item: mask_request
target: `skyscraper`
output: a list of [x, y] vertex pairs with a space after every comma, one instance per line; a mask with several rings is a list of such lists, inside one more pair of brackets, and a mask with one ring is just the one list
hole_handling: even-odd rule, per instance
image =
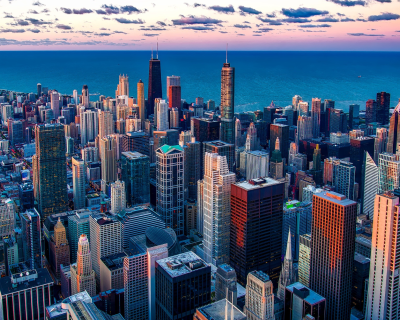
[[356, 168], [355, 176], [355, 180], [360, 186], [362, 182], [362, 169], [364, 157], [364, 152], [368, 152], [369, 154], [373, 154], [374, 150], [374, 138], [370, 137], [359, 137], [355, 138], [350, 138], [350, 161]]
[[21, 214], [22, 236], [23, 243], [23, 247], [24, 261], [28, 264], [29, 268], [34, 269], [42, 268], [42, 256], [41, 233], [41, 227], [40, 216], [36, 210], [34, 209]]
[[247, 137], [246, 141], [245, 148], [247, 151], [253, 151], [259, 149], [259, 141], [257, 141], [257, 130], [254, 124], [254, 122], [251, 122], [249, 127], [247, 131]]
[[[235, 145], [218, 140], [216, 141], [212, 141], [204, 142], [203, 145], [203, 157], [202, 162], [203, 162], [205, 155], [206, 152], [211, 153], [216, 153], [221, 156], [226, 156], [227, 161], [229, 170], [230, 172], [234, 172], [236, 171], [235, 160]], [[203, 172], [204, 170], [204, 165], [203, 167]]]
[[230, 264], [236, 271], [238, 282], [244, 286], [246, 282], [247, 274], [252, 271], [257, 270], [267, 273], [277, 285], [278, 279], [281, 268], [281, 253], [283, 202], [285, 194], [284, 188], [285, 184], [269, 178], [262, 178], [238, 183], [232, 184], [231, 189], [231, 220], [230, 243]]
[[298, 119], [297, 123], [298, 131], [297, 129], [298, 139], [299, 141], [302, 140], [312, 139], [313, 135], [312, 130], [312, 119], [311, 117], [303, 116], [299, 116]]
[[335, 191], [338, 193], [345, 195], [348, 199], [352, 200], [356, 200], [355, 197], [355, 191], [354, 189], [356, 168], [349, 162], [339, 160], [334, 162], [333, 171]]
[[11, 199], [7, 199], [7, 200], [1, 202], [0, 205], [0, 238], [5, 238], [12, 235], [14, 231], [16, 224], [15, 210], [13, 201]]
[[33, 172], [34, 192], [35, 198], [38, 204], [38, 210], [43, 220], [52, 214], [67, 211], [67, 194], [66, 151], [64, 130], [62, 125], [56, 123], [51, 125], [43, 125], [35, 127], [36, 147], [36, 153], [33, 157]]
[[116, 182], [111, 183], [111, 208], [110, 212], [115, 213], [113, 214], [118, 214], [126, 208], [126, 202], [125, 185], [124, 181], [117, 180]]
[[102, 181], [102, 191], [108, 194], [107, 190], [111, 183], [117, 180], [117, 148], [116, 141], [112, 136], [107, 136], [100, 139], [99, 143], [101, 155], [102, 167], [101, 165]]
[[170, 86], [169, 87], [169, 91], [167, 92], [168, 96], [169, 108], [171, 109], [175, 108], [179, 110], [181, 110], [181, 86], [172, 85]]
[[74, 208], [75, 210], [85, 208], [85, 202], [86, 190], [85, 186], [86, 182], [85, 167], [85, 162], [80, 159], [72, 157], [72, 163], [73, 185], [73, 192]]
[[234, 305], [237, 305], [237, 282], [236, 273], [234, 269], [230, 265], [226, 264], [221, 264], [217, 269], [216, 273], [215, 294], [215, 300], [218, 301], [223, 299], [227, 299], [229, 301]]
[[306, 234], [300, 235], [299, 240], [300, 244], [299, 249], [298, 274], [298, 278], [299, 282], [308, 287], [309, 286], [310, 268], [311, 243], [311, 235], [312, 234], [308, 233]]
[[311, 117], [313, 138], [319, 138], [321, 122], [321, 99], [317, 98], [313, 98], [312, 101]]
[[82, 90], [82, 105], [86, 108], [90, 107], [89, 106], [89, 103], [90, 99], [88, 86], [87, 85], [83, 85]]
[[149, 62], [149, 74], [148, 97], [148, 107], [147, 114], [149, 115], [154, 114], [154, 104], [156, 98], [162, 98], [162, 91], [161, 68], [161, 64], [158, 58], [158, 48], [157, 51], [157, 55], [155, 59], [153, 56]]
[[92, 110], [88, 110], [81, 113], [80, 116], [81, 139], [81, 145], [84, 146], [89, 142], [94, 142], [97, 135], [98, 135], [99, 131], [99, 119], [98, 114], [96, 111]]
[[201, 143], [197, 141], [193, 136], [190, 141], [186, 143], [185, 156], [186, 156], [185, 160], [187, 164], [187, 173], [186, 171], [188, 186], [188, 198], [192, 199], [196, 199], [197, 195], [197, 189], [198, 181], [201, 180], [201, 162], [202, 158], [201, 149]]
[[235, 68], [231, 67], [227, 60], [223, 67], [221, 73], [221, 126], [220, 139], [226, 143], [235, 144], [235, 135], [234, 104], [234, 94], [235, 88], [234, 84], [235, 80]]
[[398, 143], [400, 143], [400, 121], [399, 117], [400, 109], [400, 101], [399, 103], [394, 110], [394, 111], [390, 119], [390, 123], [388, 136], [387, 145], [386, 151], [390, 153], [396, 153], [397, 149]]
[[71, 291], [72, 295], [85, 291], [92, 297], [96, 295], [96, 285], [95, 272], [92, 267], [92, 259], [90, 247], [88, 239], [86, 235], [82, 234], [79, 239], [78, 245], [77, 260], [76, 264], [71, 265], [70, 269], [71, 273]]
[[109, 111], [103, 111], [99, 110], [98, 114], [99, 120], [98, 122], [99, 126], [99, 138], [102, 138], [108, 135], [110, 135], [114, 133], [114, 127], [113, 114]]
[[78, 245], [79, 239], [81, 234], [86, 234], [89, 241], [90, 241], [90, 237], [89, 216], [93, 213], [87, 209], [76, 210], [74, 215], [68, 216], [68, 235], [70, 250], [71, 255], [70, 256], [71, 263], [75, 263], [77, 258], [76, 254], [78, 250]]
[[365, 157], [363, 169], [363, 173], [362, 204], [362, 210], [363, 214], [369, 215], [369, 219], [373, 221], [374, 213], [374, 204], [375, 196], [377, 192], [378, 188], [378, 168], [376, 164], [368, 152], [365, 152]]
[[276, 139], [279, 138], [279, 145], [282, 157], [283, 158], [284, 158], [286, 163], [288, 161], [289, 153], [289, 127], [288, 125], [280, 124], [271, 124], [270, 127], [270, 150], [271, 154], [275, 149], [276, 145]]
[[53, 110], [53, 113], [56, 120], [60, 115], [60, 100], [59, 93], [56, 91], [52, 91], [50, 95], [51, 105], [51, 110]]
[[390, 99], [390, 94], [385, 92], [379, 92], [378, 94], [377, 92], [376, 104], [377, 108], [376, 109], [376, 122], [380, 123], [381, 125], [385, 125], [389, 123], [389, 119]]
[[179, 236], [184, 234], [184, 153], [182, 148], [178, 145], [173, 146], [165, 145], [157, 149], [156, 154], [156, 163], [157, 211], [165, 222], [168, 227], [173, 228], [177, 235]]
[[311, 239], [310, 280], [310, 288], [322, 296], [326, 298], [326, 320], [333, 320], [350, 319], [352, 277], [354, 257], [355, 235], [355, 228], [357, 209], [357, 203], [340, 194], [333, 192], [324, 192], [313, 195], [313, 213]]
[[271, 177], [274, 179], [278, 179], [282, 178], [284, 173], [284, 169], [281, 151], [280, 150], [280, 143], [279, 136], [275, 141], [275, 147], [273, 151], [272, 150], [272, 154], [270, 162]]
[[124, 95], [129, 97], [129, 77], [126, 75], [119, 75], [119, 83], [117, 87], [116, 93], [116, 97]]
[[157, 130], [160, 131], [164, 131], [169, 129], [168, 114], [169, 113], [168, 104], [164, 101], [166, 100], [162, 100], [156, 105], [157, 117]]
[[[141, 79], [139, 81], [137, 84], [137, 102], [139, 109], [139, 117], [142, 122], [143, 124], [146, 118], [146, 104], [144, 90], [144, 84]], [[148, 110], [148, 114], [152, 114], [154, 113], [149, 113], [149, 108]], [[153, 101], [153, 109], [154, 107], [154, 99]], [[150, 103], [148, 103], [148, 106], [150, 106]], [[150, 86], [149, 88], [149, 93], [150, 91]]]
[[295, 271], [293, 265], [292, 249], [291, 242], [291, 234], [289, 229], [288, 239], [287, 241], [286, 252], [279, 279], [277, 297], [283, 301], [285, 297], [285, 288], [291, 284], [295, 283], [297, 280], [296, 272]]
[[400, 315], [398, 300], [399, 300], [399, 281], [398, 272], [400, 260], [399, 227], [400, 229], [399, 218], [399, 198], [395, 196], [392, 193], [388, 192], [384, 194], [378, 194], [375, 199], [373, 229], [372, 239], [370, 272], [369, 276], [368, 299], [366, 313], [366, 319], [370, 320], [381, 319], [398, 319]]
[[173, 76], [167, 76], [167, 88], [166, 92], [168, 96], [167, 97], [168, 102], [170, 100], [169, 91], [170, 93], [169, 88], [171, 86], [181, 86], [180, 77], [181, 76], [177, 76], [171, 75]]
[[400, 187], [400, 156], [396, 154], [387, 153], [383, 153], [379, 155], [378, 172], [378, 194], [383, 193], [387, 191], [392, 191]]
[[51, 239], [50, 244], [50, 261], [53, 271], [55, 274], [58, 280], [61, 272], [60, 265], [68, 266], [70, 263], [70, 250], [68, 242], [66, 235], [66, 230], [59, 217], [57, 224], [54, 227], [54, 234]]
[[42, 86], [39, 82], [37, 85], [37, 92], [38, 98], [40, 98], [42, 93]]
[[371, 99], [368, 99], [366, 103], [366, 113], [365, 117], [366, 123], [367, 124], [371, 123], [376, 122], [376, 118], [377, 104], [375, 100]]
[[388, 138], [387, 129], [385, 128], [377, 128], [376, 133], [374, 147], [374, 153], [373, 158], [376, 164], [378, 162], [379, 158], [379, 154], [384, 152], [386, 151], [387, 139]]
[[224, 263], [229, 263], [230, 227], [230, 212], [231, 184], [235, 182], [236, 175], [229, 171], [226, 158], [213, 153], [206, 153], [204, 161], [205, 171], [204, 177], [203, 202], [198, 205], [203, 207], [204, 223], [203, 232], [204, 240], [203, 244], [206, 263], [212, 263], [217, 266]]

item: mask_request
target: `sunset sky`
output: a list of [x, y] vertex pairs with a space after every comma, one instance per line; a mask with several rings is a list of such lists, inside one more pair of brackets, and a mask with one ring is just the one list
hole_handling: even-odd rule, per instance
[[0, 50], [149, 50], [156, 47], [157, 37], [160, 45], [160, 50], [223, 50], [228, 42], [230, 50], [361, 50], [376, 51], [400, 51], [400, 0], [287, 0], [277, 1], [231, 0], [190, 2], [176, 1], [132, 1], [116, 0], [111, 3], [95, 0], [81, 1], [29, 0], [0, 0]]

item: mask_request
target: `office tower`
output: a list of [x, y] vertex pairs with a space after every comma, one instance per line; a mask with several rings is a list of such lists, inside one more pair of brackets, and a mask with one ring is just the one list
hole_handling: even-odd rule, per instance
[[126, 75], [119, 75], [119, 83], [115, 94], [116, 98], [119, 96], [128, 96], [129, 98], [129, 77]]
[[354, 139], [350, 138], [350, 162], [356, 167], [355, 180], [360, 186], [362, 182], [362, 168], [364, 157], [364, 152], [368, 152], [369, 154], [373, 154], [374, 150], [374, 138], [370, 137], [359, 137]]
[[85, 208], [85, 201], [86, 191], [85, 186], [86, 182], [85, 171], [85, 165], [84, 161], [74, 157], [72, 157], [72, 164], [73, 186], [73, 192], [74, 208], [75, 210]]
[[43, 220], [52, 214], [67, 211], [67, 190], [66, 157], [65, 138], [63, 126], [59, 124], [35, 126], [36, 148], [36, 153], [33, 157], [33, 178], [35, 198], [38, 204], [38, 210]]
[[169, 129], [168, 114], [169, 110], [168, 108], [168, 104], [164, 101], [166, 100], [162, 100], [158, 103], [157, 104], [157, 130], [160, 131], [168, 130]]
[[156, 58], [153, 58], [153, 54], [149, 64], [149, 73], [148, 96], [148, 107], [147, 114], [149, 115], [154, 114], [154, 104], [156, 98], [162, 98], [162, 89], [161, 70], [161, 66], [160, 61], [158, 58], [158, 48], [157, 50], [157, 54]]
[[[137, 99], [139, 110], [139, 117], [143, 124], [144, 120], [145, 122], [146, 117], [146, 104], [144, 90], [144, 84], [141, 79], [137, 84]], [[151, 109], [149, 108], [147, 111], [149, 111], [148, 115], [149, 114], [154, 114], [150, 112]], [[150, 107], [150, 94], [149, 96], [149, 101], [148, 99], [149, 107]], [[154, 99], [153, 101], [153, 109], [154, 107]], [[150, 91], [150, 86], [149, 89]]]
[[294, 157], [295, 157], [297, 153], [298, 155], [298, 148], [296, 144], [297, 143], [292, 142], [290, 143], [289, 156], [288, 163], [290, 166], [293, 162]]
[[82, 90], [82, 105], [86, 108], [90, 107], [89, 106], [90, 99], [88, 86], [87, 85], [83, 85]]
[[374, 156], [373, 158], [375, 162], [378, 162], [379, 156], [379, 154], [385, 152], [386, 150], [386, 146], [388, 137], [387, 130], [386, 128], [377, 128], [376, 133], [374, 147]]
[[280, 143], [279, 136], [275, 141], [275, 147], [272, 153], [272, 154], [270, 162], [270, 168], [271, 172], [270, 174], [273, 179], [279, 179], [283, 177], [284, 169], [281, 151], [280, 150]]
[[319, 138], [321, 122], [321, 99], [317, 98], [313, 98], [312, 101], [311, 117], [313, 138]]
[[396, 154], [387, 153], [383, 153], [379, 155], [378, 172], [378, 194], [383, 193], [387, 191], [392, 191], [399, 188], [400, 176], [400, 156]]
[[50, 95], [51, 107], [52, 112], [53, 110], [54, 118], [58, 119], [57, 118], [60, 116], [60, 97], [58, 92], [56, 91], [52, 91]]
[[197, 195], [197, 184], [200, 179], [201, 181], [201, 162], [202, 158], [201, 149], [201, 143], [197, 141], [192, 136], [191, 141], [186, 143], [185, 154], [185, 161], [187, 165], [187, 170], [186, 174], [188, 183], [188, 198], [192, 199], [196, 199]]
[[235, 78], [235, 68], [231, 67], [229, 63], [226, 61], [223, 66], [221, 73], [221, 126], [220, 139], [226, 143], [235, 144], [235, 135], [234, 131], [235, 127], [234, 114], [234, 94], [235, 88], [234, 84]]
[[196, 312], [193, 318], [195, 320], [206, 320], [210, 319], [217, 320], [244, 320], [248, 319], [245, 314], [227, 299], [223, 299], [212, 303], [208, 305], [197, 308]]
[[389, 123], [389, 119], [390, 101], [390, 94], [385, 92], [379, 92], [381, 93], [377, 93], [376, 102], [376, 122], [380, 123], [381, 125], [385, 125]]
[[179, 128], [179, 118], [180, 120], [179, 113], [179, 109], [175, 108], [172, 108], [170, 111], [170, 128]]
[[311, 235], [312, 234], [308, 233], [306, 234], [300, 235], [299, 239], [300, 244], [299, 249], [298, 273], [298, 278], [299, 282], [308, 287], [309, 286], [310, 268], [311, 243]]
[[326, 298], [326, 319], [349, 319], [350, 315], [352, 277], [354, 258], [354, 247], [357, 207], [357, 203], [340, 194], [333, 192], [324, 192], [313, 195], [313, 213], [311, 237], [310, 280], [310, 288], [319, 294]]
[[122, 252], [122, 230], [121, 223], [114, 217], [110, 215], [98, 214], [94, 214], [89, 217], [90, 233], [90, 247], [92, 263], [96, 276], [96, 281], [100, 283], [100, 260], [104, 257], [113, 254]]
[[54, 234], [51, 238], [50, 247], [50, 262], [54, 273], [57, 279], [60, 279], [61, 270], [60, 268], [61, 264], [66, 266], [70, 264], [70, 250], [66, 234], [66, 230], [59, 217], [57, 224], [54, 227]]
[[287, 117], [288, 125], [291, 126], [294, 124], [294, 111], [292, 106], [288, 106], [283, 109], [283, 115]]
[[269, 124], [273, 123], [273, 116], [276, 112], [277, 108], [276, 107], [272, 100], [270, 107], [264, 107], [264, 109], [263, 120], [267, 122], [267, 124]]
[[114, 214], [118, 214], [126, 208], [126, 200], [125, 189], [125, 185], [124, 181], [117, 180], [116, 182], [112, 183], [111, 184], [111, 208], [110, 212]]
[[75, 263], [77, 258], [76, 254], [78, 250], [78, 245], [79, 239], [82, 234], [86, 234], [89, 242], [90, 240], [90, 235], [89, 216], [93, 213], [85, 209], [80, 210], [75, 210], [73, 215], [68, 216], [68, 237], [70, 249], [70, 257], [71, 263]]
[[99, 156], [97, 147], [87, 147], [82, 149], [81, 150], [81, 154], [82, 158], [85, 163], [92, 162], [98, 162], [99, 158], [97, 157]]
[[[192, 319], [196, 309], [211, 302], [211, 267], [192, 251], [155, 261], [156, 319], [163, 319], [167, 320], [171, 319], [181, 320]], [[185, 299], [181, 299], [184, 295]]]
[[390, 153], [396, 153], [398, 144], [400, 143], [400, 123], [399, 119], [400, 107], [400, 103], [399, 103], [394, 110], [394, 111], [390, 119], [390, 123], [388, 135], [387, 146], [386, 151]]
[[351, 104], [349, 107], [349, 122], [348, 122], [350, 130], [351, 129], [353, 129], [355, 123], [357, 126], [359, 123], [359, 117], [360, 109], [360, 105], [356, 104]]
[[14, 114], [14, 110], [12, 106], [7, 104], [2, 106], [2, 121], [3, 125], [6, 125], [9, 118], [13, 118]]
[[368, 302], [368, 295], [365, 293], [368, 292], [368, 286], [365, 284], [369, 282], [368, 281], [370, 268], [370, 259], [356, 252], [355, 251], [354, 264], [353, 274], [352, 291], [352, 304], [356, 309], [365, 313], [364, 311]]
[[100, 109], [98, 114], [99, 120], [98, 122], [99, 126], [99, 138], [102, 138], [108, 135], [110, 135], [114, 133], [114, 125], [113, 116], [111, 112], [107, 111], [102, 111]]
[[289, 127], [288, 125], [278, 124], [271, 124], [270, 127], [270, 149], [271, 153], [275, 150], [276, 144], [276, 139], [279, 138], [279, 139], [280, 145], [279, 143], [281, 153], [286, 162], [288, 160], [289, 146]]
[[340, 109], [330, 109], [329, 127], [328, 129], [330, 130], [326, 130], [327, 135], [328, 134], [332, 132], [347, 132], [347, 115]]
[[234, 269], [230, 265], [226, 264], [221, 264], [217, 269], [215, 277], [216, 277], [215, 284], [215, 302], [220, 300], [225, 299], [232, 303], [233, 305], [237, 305], [237, 284], [236, 273]]
[[169, 86], [169, 91], [167, 92], [168, 96], [169, 108], [171, 109], [175, 108], [179, 110], [181, 109], [181, 86], [174, 85], [170, 85], [172, 86]]
[[107, 136], [100, 139], [99, 142], [102, 163], [101, 167], [102, 179], [102, 188], [103, 192], [107, 193], [107, 189], [111, 183], [117, 180], [117, 148], [116, 141], [112, 136]]
[[150, 203], [150, 169], [149, 157], [138, 152], [122, 152], [121, 157], [121, 170], [122, 176], [121, 180], [125, 183], [126, 196], [126, 200], [127, 204], [132, 205]]
[[265, 273], [261, 271], [251, 271], [247, 276], [246, 294], [244, 312], [249, 320], [254, 320], [258, 319], [267, 320], [271, 320], [275, 319], [274, 312], [274, 303], [273, 284], [269, 276]]
[[287, 241], [286, 252], [284, 260], [279, 278], [277, 295], [279, 299], [284, 300], [285, 296], [285, 289], [288, 285], [292, 284], [297, 281], [297, 278], [293, 265], [292, 249], [291, 242], [291, 233], [289, 228], [288, 240]]
[[206, 152], [211, 153], [216, 153], [221, 156], [226, 156], [227, 161], [229, 170], [231, 172], [235, 172], [235, 146], [236, 145], [223, 142], [223, 141], [218, 140], [216, 141], [203, 142], [203, 160]]
[[365, 315], [367, 320], [378, 319], [398, 319], [400, 315], [398, 300], [399, 300], [399, 279], [398, 275], [399, 257], [399, 242], [398, 238], [399, 234], [399, 198], [395, 196], [392, 193], [388, 192], [383, 194], [378, 194], [375, 199], [373, 229], [372, 237], [371, 260], [369, 277], [368, 298], [366, 313]]
[[45, 109], [45, 123], [47, 124], [51, 124], [55, 118], [53, 109]]
[[239, 119], [236, 119], [235, 124], [235, 146], [237, 147], [241, 147], [242, 145], [242, 127], [241, 123]]
[[269, 175], [269, 155], [267, 152], [261, 151], [252, 151], [246, 153], [246, 166], [245, 171], [246, 179], [249, 180], [255, 179], [261, 177], [265, 177]]
[[41, 226], [40, 217], [36, 209], [21, 214], [22, 235], [23, 243], [23, 247], [24, 261], [26, 262], [30, 269], [35, 269], [42, 268], [42, 257], [41, 234]]
[[165, 222], [168, 227], [173, 228], [177, 235], [179, 236], [184, 234], [184, 153], [182, 148], [178, 145], [173, 146], [165, 145], [157, 149], [156, 154], [156, 166], [157, 206], [157, 211]]
[[211, 100], [210, 99], [207, 103], [207, 110], [215, 110], [215, 101]]
[[171, 99], [169, 95], [169, 87], [172, 86], [181, 86], [180, 77], [181, 76], [176, 76], [172, 75], [174, 76], [167, 76], [167, 89], [166, 91], [168, 96], [167, 97], [168, 102]]
[[253, 151], [259, 149], [259, 142], [257, 139], [257, 130], [255, 127], [254, 122], [252, 122], [247, 130], [247, 137], [246, 141], [245, 148], [247, 151]]
[[285, 319], [323, 320], [328, 318], [329, 315], [327, 311], [328, 309], [326, 299], [300, 282], [297, 282], [286, 287], [285, 292], [285, 300], [284, 309]]
[[86, 235], [82, 234], [79, 239], [78, 245], [77, 258], [77, 263], [73, 264], [70, 268], [71, 274], [71, 292], [73, 295], [82, 292], [86, 291], [91, 296], [96, 296], [96, 285], [95, 272], [92, 267], [92, 256], [88, 239]]
[[0, 239], [4, 238], [9, 237], [13, 234], [16, 223], [15, 211], [13, 202], [10, 198], [6, 200], [1, 202], [0, 205]]
[[8, 125], [8, 137], [12, 145], [19, 144], [24, 142], [24, 128], [23, 130], [24, 125], [22, 121], [17, 121], [12, 119], [8, 119], [7, 121]]
[[39, 82], [37, 85], [37, 92], [38, 98], [40, 98], [42, 93], [42, 86]]
[[230, 264], [235, 270], [237, 274], [238, 282], [243, 285], [245, 284], [247, 275], [250, 271], [257, 270], [262, 271], [270, 275], [272, 281], [278, 284], [278, 279], [281, 267], [281, 251], [282, 229], [283, 203], [285, 193], [284, 188], [285, 184], [269, 178], [262, 178], [234, 184], [231, 187], [231, 221], [230, 244]]
[[53, 291], [53, 287], [54, 283], [48, 270], [44, 268], [36, 269], [29, 269], [23, 264], [18, 264], [13, 266], [13, 271], [10, 276], [2, 277], [0, 280], [1, 296], [1, 309], [0, 318], [10, 320], [33, 319], [45, 319], [46, 315], [45, 308], [52, 303]]
[[356, 167], [352, 165], [352, 163], [340, 160], [334, 162], [333, 168], [333, 172], [335, 191], [343, 195], [347, 198], [351, 200], [355, 200], [355, 192], [354, 188]]
[[366, 124], [377, 122], [376, 118], [377, 105], [376, 101], [372, 99], [368, 99], [366, 103], [366, 114], [365, 116]]
[[298, 112], [299, 116], [308, 116], [309, 108], [309, 104], [310, 103], [306, 102], [301, 101], [300, 103], [299, 101], [298, 108]]
[[311, 117], [303, 116], [299, 116], [297, 122], [298, 131], [297, 129], [298, 139], [299, 141], [302, 140], [312, 139], [312, 119]]
[[92, 110], [88, 110], [81, 113], [80, 116], [81, 141], [81, 145], [84, 146], [89, 142], [94, 142], [97, 135], [98, 135], [99, 129], [98, 114], [96, 111]]
[[302, 102], [302, 97], [298, 95], [295, 95], [292, 99], [292, 105], [295, 110], [299, 109], [298, 108], [299, 103]]
[[229, 172], [226, 157], [220, 156], [214, 153], [205, 153], [204, 165], [205, 169], [203, 192], [203, 203], [197, 204], [203, 207], [202, 210], [204, 217], [204, 225], [203, 230], [204, 242], [203, 242], [205, 258], [206, 262], [218, 265], [225, 263], [229, 263], [230, 217], [230, 194], [231, 184], [235, 182], [236, 174]]
[[368, 152], [365, 152], [365, 157], [363, 169], [363, 173], [362, 204], [362, 213], [368, 215], [370, 220], [373, 220], [374, 214], [374, 204], [375, 196], [377, 192], [378, 188], [378, 168], [376, 164]]
[[192, 135], [197, 139], [195, 140], [201, 142], [210, 141], [214, 141], [219, 139], [220, 129], [220, 123], [217, 121], [207, 118], [198, 118], [192, 117], [191, 120], [191, 131]]

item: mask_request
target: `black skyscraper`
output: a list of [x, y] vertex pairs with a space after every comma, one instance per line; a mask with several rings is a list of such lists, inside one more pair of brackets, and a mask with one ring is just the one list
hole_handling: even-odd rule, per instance
[[161, 70], [161, 66], [160, 61], [158, 58], [158, 52], [157, 54], [157, 58], [152, 58], [149, 62], [149, 74], [148, 97], [147, 115], [155, 114], [154, 113], [154, 102], [156, 98], [162, 98], [162, 93]]
[[376, 116], [376, 120], [377, 122], [383, 124], [381, 125], [385, 125], [389, 123], [389, 119], [390, 99], [390, 94], [385, 92], [379, 92], [381, 93], [377, 93], [376, 106], [377, 104]]

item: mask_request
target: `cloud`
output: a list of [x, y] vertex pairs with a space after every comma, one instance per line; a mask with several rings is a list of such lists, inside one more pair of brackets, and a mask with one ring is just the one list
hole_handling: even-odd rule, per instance
[[211, 31], [215, 30], [215, 28], [210, 26], [185, 26], [180, 29], [183, 29], [193, 30], [200, 31]]
[[362, 0], [329, 0], [329, 1], [344, 7], [364, 6], [368, 5], [367, 4], [367, 2]]
[[260, 32], [264, 32], [262, 33], [272, 31], [275, 29], [269, 28], [259, 28], [258, 31]]
[[41, 6], [45, 5], [43, 4], [38, 1], [35, 2], [31, 5], [36, 6]]
[[161, 21], [157, 21], [157, 24], [164, 27], [166, 26], [166, 23], [165, 23]]
[[285, 18], [287, 19], [283, 19], [279, 21], [290, 23], [305, 23], [312, 22], [311, 20], [302, 18]]
[[219, 12], [228, 14], [229, 13], [234, 13], [235, 11], [235, 10], [232, 5], [230, 5], [226, 7], [221, 6], [217, 5], [213, 6], [210, 6], [209, 9], [212, 10]]
[[111, 5], [102, 5], [101, 8], [103, 9], [96, 10], [96, 13], [99, 14], [109, 15], [114, 14], [119, 14], [120, 12], [119, 8], [115, 6]]
[[30, 14], [39, 14], [36, 10], [32, 10], [32, 9], [27, 12]]
[[374, 0], [381, 3], [390, 3], [393, 1], [389, 0]]
[[24, 33], [25, 31], [25, 29], [0, 29], [0, 33]]
[[234, 27], [237, 28], [245, 29], [246, 28], [251, 28], [251, 26], [247, 25], [239, 24], [235, 24]]
[[114, 34], [128, 34], [126, 32], [122, 31], [113, 31]]
[[165, 28], [152, 26], [146, 27], [142, 26], [139, 30], [144, 31], [162, 31], [166, 30]]
[[29, 25], [29, 22], [24, 20], [17, 20], [13, 25], [25, 26]]
[[356, 19], [356, 21], [363, 22], [367, 22], [367, 20], [361, 18], [357, 18], [359, 19]]
[[369, 16], [368, 21], [375, 21], [392, 20], [396, 20], [400, 18], [400, 15], [387, 12], [386, 13], [382, 13], [379, 15], [375, 15]]
[[127, 6], [122, 6], [120, 9], [121, 13], [129, 13], [127, 14], [136, 13], [142, 13], [142, 11], [133, 6], [129, 5], [125, 5]]
[[147, 33], [143, 34], [143, 36], [150, 37], [154, 37], [160, 35], [158, 34], [152, 34]]
[[31, 18], [26, 18], [25, 20], [30, 22], [31, 24], [36, 25], [49, 25], [54, 23], [52, 22], [50, 22], [37, 19]]
[[376, 37], [382, 37], [385, 35], [381, 34], [373, 34], [357, 33], [348, 33], [348, 35], [353, 36], [358, 36], [356, 37], [361, 36]]
[[116, 43], [105, 41], [93, 41], [95, 40], [80, 42], [74, 42], [67, 39], [62, 39], [52, 40], [48, 39], [38, 40], [25, 40], [21, 41], [13, 39], [0, 38], [0, 46], [18, 45], [19, 46], [50, 46], [57, 45], [55, 46], [61, 45], [66, 46], [64, 45], [73, 46], [77, 45], [82, 46], [104, 45], [113, 46], [123, 46], [134, 45], [131, 43]]
[[331, 17], [324, 17], [326, 18], [322, 18], [315, 21], [318, 22], [327, 22], [332, 23], [339, 22], [339, 19], [338, 19]]
[[90, 13], [94, 12], [92, 11], [94, 10], [84, 8], [80, 9], [75, 9], [63, 8], [63, 7], [59, 9], [66, 14], [75, 14], [80, 15]]
[[342, 22], [355, 22], [355, 20], [347, 17], [340, 20]]
[[270, 25], [282, 25], [282, 22], [279, 20], [275, 20], [268, 18], [257, 17], [257, 19], [258, 19], [263, 22], [266, 23], [268, 23]]
[[38, 29], [30, 29], [26, 30], [29, 31], [33, 33], [40, 33], [40, 30]]
[[62, 24], [58, 24], [57, 26], [56, 24], [56, 28], [66, 30], [70, 30], [73, 28], [70, 26]]
[[300, 7], [301, 8], [295, 9], [287, 9], [283, 8], [282, 10], [282, 14], [290, 18], [308, 18], [313, 16], [329, 14], [329, 12], [327, 11], [322, 11], [317, 9]]
[[13, 20], [14, 16], [13, 16], [9, 13], [4, 12], [5, 15], [4, 18], [12, 18]]
[[237, 36], [245, 36], [245, 34], [237, 34]]
[[229, 33], [226, 31], [219, 31], [219, 33], [225, 34]]
[[42, 13], [46, 13], [50, 12], [50, 10], [46, 8], [41, 11]]
[[140, 19], [136, 20], [131, 20], [123, 18], [115, 18], [116, 21], [122, 24], [142, 24], [146, 22]]
[[253, 14], [257, 15], [263, 13], [255, 9], [250, 7], [240, 6], [239, 5], [239, 10], [243, 13], [249, 14]]
[[304, 24], [306, 25], [301, 25], [298, 27], [305, 28], [328, 28], [332, 26], [328, 24], [316, 24], [318, 25], [312, 24]]
[[222, 22], [224, 21], [216, 19], [205, 17], [199, 17], [189, 16], [187, 17], [180, 17], [182, 18], [176, 20], [172, 20], [174, 26], [175, 25], [184, 25], [203, 24], [217, 24]]

